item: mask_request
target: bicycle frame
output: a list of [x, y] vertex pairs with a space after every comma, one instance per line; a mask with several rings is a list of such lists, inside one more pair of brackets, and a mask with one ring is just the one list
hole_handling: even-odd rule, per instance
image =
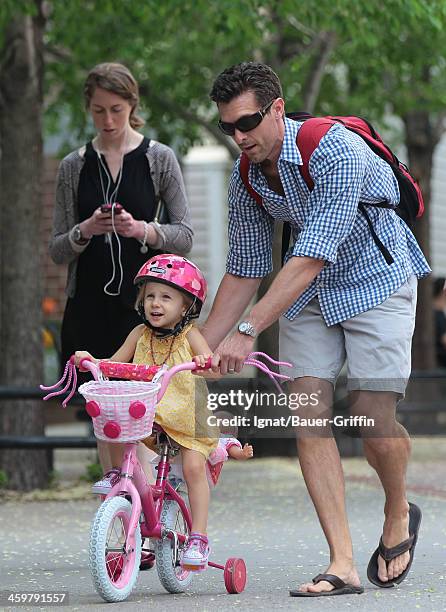
[[[131, 497], [132, 509], [129, 524], [129, 537], [126, 543], [126, 551], [133, 549], [135, 545], [135, 533], [142, 511], [144, 515], [144, 521], [140, 524], [141, 536], [148, 538], [157, 538], [168, 537], [175, 540], [175, 546], [178, 542], [183, 543], [186, 539], [185, 535], [168, 530], [160, 523], [160, 518], [164, 500], [169, 499], [176, 501], [190, 530], [192, 522], [190, 512], [184, 500], [175, 490], [168, 481], [167, 477], [170, 469], [169, 452], [169, 444], [167, 440], [167, 435], [163, 433], [166, 439], [162, 444], [161, 458], [158, 465], [155, 485], [150, 485], [136, 455], [136, 446], [139, 442], [129, 442], [125, 443], [120, 479], [106, 496], [106, 500], [119, 495]], [[154, 377], [153, 382], [161, 378], [160, 388], [157, 395], [157, 403], [161, 400], [172, 377], [180, 371], [205, 370], [210, 368], [210, 360], [203, 369], [194, 362], [188, 362], [174, 366], [168, 370], [163, 369]], [[81, 366], [89, 370], [97, 379], [101, 367], [88, 360], [83, 360]]]
[[160, 522], [161, 511], [165, 499], [173, 500], [177, 502], [187, 523], [189, 530], [191, 529], [191, 516], [188, 508], [182, 497], [175, 490], [167, 480], [170, 465], [169, 458], [169, 444], [166, 439], [162, 444], [161, 458], [158, 467], [158, 474], [154, 485], [149, 484], [146, 476], [136, 456], [136, 442], [125, 443], [125, 447], [120, 480], [113, 486], [106, 499], [120, 495], [131, 497], [132, 509], [129, 525], [129, 540], [125, 545], [132, 549], [135, 545], [135, 533], [142, 511], [144, 515], [144, 521], [140, 524], [141, 536], [148, 538], [160, 538], [165, 537], [174, 538], [182, 544], [186, 539], [183, 534], [173, 534], [170, 530], [166, 530]]

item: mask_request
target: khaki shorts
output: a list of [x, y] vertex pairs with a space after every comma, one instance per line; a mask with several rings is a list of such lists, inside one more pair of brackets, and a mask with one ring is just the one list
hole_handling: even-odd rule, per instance
[[347, 362], [347, 390], [392, 391], [404, 395], [411, 369], [411, 345], [414, 328], [417, 294], [417, 280], [415, 276], [411, 276], [408, 281], [386, 300], [374, 308], [333, 326], [328, 327], [322, 316], [318, 300], [314, 298], [292, 322], [282, 316], [280, 320], [280, 359], [294, 364], [292, 370], [283, 368], [283, 373], [290, 375], [293, 379], [308, 376], [324, 379], [334, 384], [346, 360]]

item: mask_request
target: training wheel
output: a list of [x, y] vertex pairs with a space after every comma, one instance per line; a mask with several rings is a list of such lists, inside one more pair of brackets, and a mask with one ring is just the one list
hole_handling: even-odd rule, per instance
[[230, 594], [242, 593], [246, 585], [247, 577], [246, 566], [244, 560], [240, 558], [229, 558], [226, 562], [224, 570], [224, 575], [225, 587]]

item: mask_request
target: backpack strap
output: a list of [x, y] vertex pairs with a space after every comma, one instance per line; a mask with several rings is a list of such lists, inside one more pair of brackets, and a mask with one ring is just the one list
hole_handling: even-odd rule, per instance
[[261, 207], [262, 205], [262, 199], [260, 195], [256, 192], [252, 186], [249, 181], [249, 174], [250, 162], [248, 157], [245, 153], [241, 153], [239, 169], [241, 178], [244, 185], [248, 192]]
[[314, 187], [314, 183], [309, 172], [309, 161], [314, 151], [319, 145], [321, 139], [325, 136], [328, 130], [337, 122], [325, 117], [313, 117], [304, 121], [298, 132], [296, 139], [296, 143], [302, 158], [302, 166], [299, 166], [300, 174], [311, 192]]
[[[300, 128], [296, 138], [296, 142], [302, 158], [302, 164], [299, 168], [301, 175], [311, 192], [314, 187], [314, 183], [309, 172], [309, 161], [314, 151], [319, 145], [320, 141], [332, 126], [339, 121], [324, 117], [315, 117], [305, 120]], [[358, 208], [364, 217], [369, 227], [373, 239], [376, 245], [384, 257], [387, 264], [391, 265], [394, 261], [393, 257], [379, 238], [375, 231], [371, 220], [366, 210], [365, 203], [359, 202]], [[286, 239], [285, 237], [285, 230], [282, 237], [282, 261], [284, 260], [284, 256], [288, 249], [290, 233]], [[381, 202], [371, 206], [386, 208], [392, 208], [387, 202]], [[285, 244], [285, 238], [287, 243]]]

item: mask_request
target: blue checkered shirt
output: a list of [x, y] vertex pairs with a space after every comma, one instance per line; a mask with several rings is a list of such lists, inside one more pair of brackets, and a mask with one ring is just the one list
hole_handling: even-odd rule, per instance
[[274, 219], [291, 223], [294, 243], [287, 252], [286, 261], [293, 256], [304, 256], [325, 260], [326, 264], [314, 281], [310, 284], [284, 315], [291, 320], [314, 298], [318, 297], [322, 313], [327, 325], [333, 325], [370, 309], [383, 302], [414, 274], [419, 278], [429, 274], [430, 268], [410, 229], [393, 210], [367, 207], [367, 211], [377, 235], [394, 258], [394, 264], [388, 265], [375, 243], [365, 219], [358, 209], [358, 202], [375, 203], [385, 200], [395, 207], [399, 201], [399, 187], [390, 166], [371, 151], [361, 138], [338, 124], [332, 127], [322, 139], [310, 158], [309, 169], [315, 188], [310, 192], [298, 169], [303, 161], [296, 145], [296, 135], [302, 123], [285, 118], [285, 133], [278, 168], [285, 195], [281, 196], [270, 189], [259, 165], [251, 162], [249, 172], [250, 183], [263, 199], [262, 207], [249, 195], [241, 179], [238, 159], [231, 176], [229, 190], [229, 249], [226, 269], [229, 274], [244, 277], [263, 277], [272, 271], [272, 242]]

